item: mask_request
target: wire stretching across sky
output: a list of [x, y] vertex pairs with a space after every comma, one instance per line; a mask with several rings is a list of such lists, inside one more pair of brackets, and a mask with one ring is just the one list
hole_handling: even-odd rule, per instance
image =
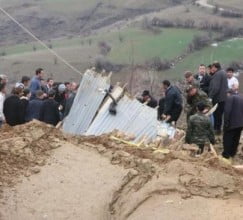
[[67, 66], [75, 72], [82, 75], [82, 73], [76, 68], [72, 65], [66, 60], [56, 52], [50, 48], [42, 41], [38, 38], [30, 31], [19, 22], [12, 16], [6, 11], [1, 7], [0, 6], [0, 11], [2, 12], [15, 23], [24, 31], [28, 34], [39, 43], [51, 53]]

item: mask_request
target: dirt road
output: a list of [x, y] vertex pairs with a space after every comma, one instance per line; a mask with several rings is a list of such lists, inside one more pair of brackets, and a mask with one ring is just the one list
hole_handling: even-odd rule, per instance
[[[212, 9], [215, 8], [215, 5], [213, 5], [208, 3], [208, 0], [197, 0], [196, 3], [197, 4], [203, 7], [210, 8]], [[220, 11], [224, 11], [226, 9], [222, 8], [217, 9]]]

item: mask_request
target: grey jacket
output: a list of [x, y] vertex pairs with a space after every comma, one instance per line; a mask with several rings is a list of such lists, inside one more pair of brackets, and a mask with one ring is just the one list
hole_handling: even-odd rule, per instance
[[225, 102], [227, 97], [228, 84], [227, 79], [226, 72], [223, 70], [219, 70], [212, 76], [209, 87], [209, 96], [212, 100], [213, 104], [219, 103], [221, 102]]

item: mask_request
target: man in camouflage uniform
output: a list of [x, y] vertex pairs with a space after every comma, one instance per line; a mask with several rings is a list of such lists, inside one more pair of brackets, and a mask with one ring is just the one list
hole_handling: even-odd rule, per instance
[[188, 120], [190, 116], [196, 114], [197, 112], [197, 104], [200, 102], [204, 102], [206, 106], [204, 114], [205, 113], [210, 109], [211, 107], [212, 109], [212, 104], [206, 93], [201, 90], [195, 86], [190, 85], [186, 90], [187, 96], [187, 107], [186, 105], [187, 113], [187, 118]]
[[195, 78], [193, 73], [189, 71], [186, 71], [184, 75], [185, 79], [186, 86], [196, 86], [194, 87], [200, 88], [200, 81], [196, 79]]
[[215, 144], [215, 140], [213, 128], [210, 122], [210, 120], [208, 116], [207, 116], [203, 113], [206, 108], [206, 104], [200, 101], [197, 105], [197, 113], [189, 118], [185, 141], [189, 144], [195, 144], [199, 146], [199, 149], [198, 153], [200, 154], [203, 152], [205, 144], [209, 143], [214, 144]]

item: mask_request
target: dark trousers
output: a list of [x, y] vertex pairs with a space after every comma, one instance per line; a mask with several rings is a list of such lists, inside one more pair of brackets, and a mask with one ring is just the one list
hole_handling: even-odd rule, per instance
[[243, 128], [235, 128], [237, 129], [232, 129], [224, 131], [223, 139], [223, 143], [224, 149], [223, 154], [222, 152], [223, 157], [227, 158], [234, 157], [236, 155], [238, 146], [239, 144], [240, 139], [242, 130]]
[[217, 104], [219, 105], [218, 106], [215, 112], [214, 113], [214, 130], [219, 131], [221, 130], [222, 125], [223, 117], [225, 102], [221, 102]]

